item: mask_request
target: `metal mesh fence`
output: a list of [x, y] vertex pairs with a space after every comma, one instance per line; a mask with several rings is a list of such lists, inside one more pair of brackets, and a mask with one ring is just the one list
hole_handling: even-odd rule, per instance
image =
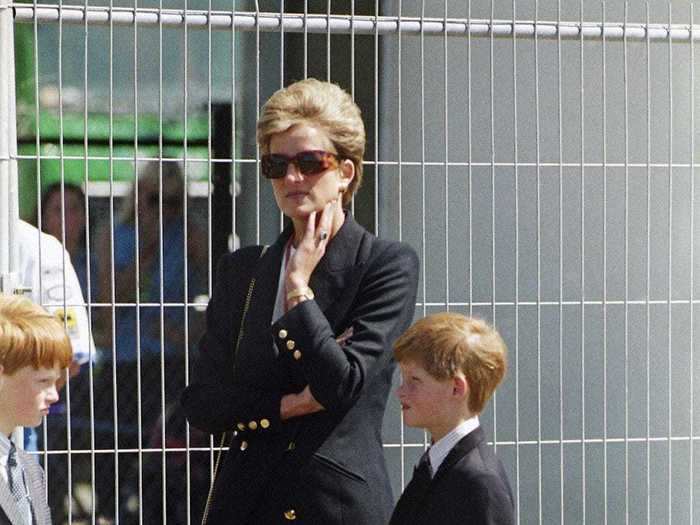
[[[351, 206], [358, 221], [380, 236], [410, 242], [422, 260], [416, 317], [446, 309], [479, 315], [495, 323], [509, 346], [510, 372], [481, 419], [513, 483], [519, 523], [696, 523], [698, 519], [698, 360], [696, 356], [696, 202], [695, 49], [698, 36], [692, 5], [558, 2], [373, 0], [185, 2], [0, 3], [0, 13], [13, 15], [14, 49], [2, 44], [3, 72], [13, 55], [17, 79], [11, 107], [0, 107], [3, 119], [17, 118], [17, 153], [0, 141], [1, 185], [17, 165], [19, 195], [0, 185], [0, 211], [9, 217], [15, 201], [23, 218], [61, 239], [79, 276], [95, 349], [65, 389], [63, 411], [49, 415], [39, 434], [37, 452], [45, 464], [54, 522], [198, 523], [213, 467], [213, 442], [185, 424], [176, 397], [189, 379], [218, 255], [237, 246], [272, 242], [283, 224], [270, 189], [259, 177], [254, 128], [258, 108], [278, 88], [306, 75], [335, 81], [351, 92], [363, 111], [368, 137], [364, 184]], [[391, 398], [382, 432], [394, 493], [398, 497], [427, 441], [422, 431], [403, 426], [397, 400]], [[66, 315], [83, 303], [54, 299]], [[0, 235], [10, 239], [12, 227], [0, 225]]]

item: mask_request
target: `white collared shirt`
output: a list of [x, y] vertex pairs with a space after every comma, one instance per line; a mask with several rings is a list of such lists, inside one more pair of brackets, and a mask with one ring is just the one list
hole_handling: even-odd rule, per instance
[[480, 426], [478, 416], [474, 416], [456, 427], [431, 446], [428, 451], [430, 460], [431, 470], [431, 476], [434, 476], [438, 469], [449, 453], [460, 440]]
[[7, 464], [9, 457], [9, 453], [11, 445], [10, 439], [4, 433], [0, 432], [0, 477], [5, 483], [9, 483], [8, 476], [7, 468]]

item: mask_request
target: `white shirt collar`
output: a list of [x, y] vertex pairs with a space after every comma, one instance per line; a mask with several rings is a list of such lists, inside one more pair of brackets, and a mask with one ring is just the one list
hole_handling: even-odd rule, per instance
[[2, 432], [0, 432], [0, 478], [7, 484], [7, 465], [11, 443], [10, 438]]
[[449, 453], [459, 441], [474, 430], [479, 427], [479, 420], [477, 415], [461, 423], [429, 448], [429, 454], [431, 469], [431, 475], [434, 476], [442, 463]]

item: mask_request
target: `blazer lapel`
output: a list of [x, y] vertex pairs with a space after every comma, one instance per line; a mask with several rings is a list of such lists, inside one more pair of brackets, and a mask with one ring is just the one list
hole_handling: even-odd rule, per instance
[[24, 519], [9, 488], [8, 484], [4, 482], [0, 482], [0, 506], [11, 523], [24, 523]]
[[[340, 296], [346, 290], [346, 285], [351, 278], [359, 263], [363, 263], [370, 252], [363, 253], [363, 248], [369, 248], [369, 243], [363, 245], [362, 240], [365, 232], [355, 221], [349, 211], [341, 228], [329, 243], [326, 253], [311, 276], [310, 286], [314, 292], [316, 301], [322, 311], [327, 314], [332, 307], [338, 304]], [[330, 320], [333, 316], [325, 315]]]

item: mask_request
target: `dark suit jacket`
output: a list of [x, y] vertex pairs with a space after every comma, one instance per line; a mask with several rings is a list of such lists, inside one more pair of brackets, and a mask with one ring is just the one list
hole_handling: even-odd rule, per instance
[[[252, 524], [285, 523], [290, 520], [306, 524], [387, 524], [394, 503], [382, 450], [381, 425], [393, 374], [392, 344], [412, 321], [418, 277], [418, 258], [408, 245], [375, 238], [348, 216], [310, 279], [316, 300], [304, 301], [271, 325], [283, 252], [292, 228], [288, 228], [260, 258], [260, 247], [245, 248], [222, 258], [219, 264], [217, 282], [207, 312], [207, 331], [202, 341], [193, 381], [183, 394], [182, 402], [190, 424], [212, 434], [236, 428], [237, 432], [217, 476], [208, 524]], [[308, 384], [314, 397], [326, 408], [321, 412], [281, 422], [280, 401], [283, 395], [299, 391]], [[233, 352], [251, 275], [256, 280], [234, 368]], [[352, 336], [344, 342], [335, 340], [351, 328]]]
[[[45, 495], [45, 483], [43, 470], [35, 458], [21, 450], [17, 450], [17, 457], [24, 470], [27, 487], [32, 500], [32, 506], [36, 525], [51, 525], [51, 520], [50, 512]], [[23, 518], [7, 483], [0, 478], [0, 525], [17, 525], [26, 523]]]
[[430, 523], [444, 525], [490, 524], [507, 525], [515, 523], [513, 497], [503, 465], [486, 442], [482, 428], [478, 427], [458, 442], [445, 459], [431, 481], [423, 486], [414, 479], [408, 484], [398, 502], [391, 519], [390, 525], [422, 525]]

